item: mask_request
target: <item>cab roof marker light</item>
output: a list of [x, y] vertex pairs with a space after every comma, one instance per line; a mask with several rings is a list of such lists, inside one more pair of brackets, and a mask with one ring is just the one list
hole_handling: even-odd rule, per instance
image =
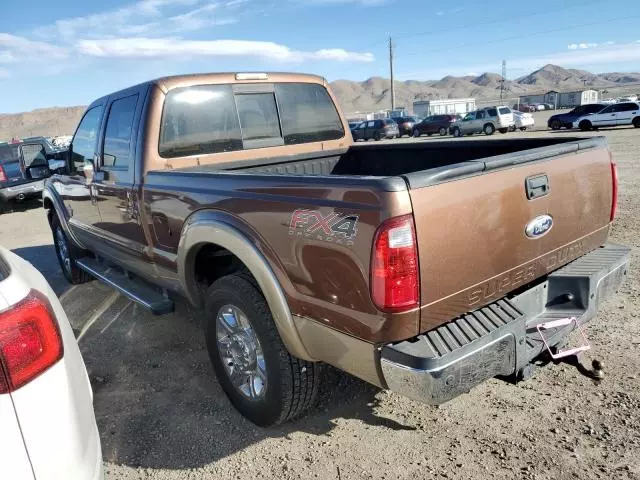
[[235, 77], [237, 81], [238, 80], [266, 80], [269, 78], [267, 73], [236, 73]]

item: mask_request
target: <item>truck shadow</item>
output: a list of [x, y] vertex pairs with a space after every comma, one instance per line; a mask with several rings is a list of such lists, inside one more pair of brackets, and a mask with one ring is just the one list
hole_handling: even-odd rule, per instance
[[329, 367], [325, 369], [318, 405], [305, 417], [274, 428], [262, 429], [245, 420], [230, 404], [217, 381], [210, 365], [201, 329], [202, 314], [191, 310], [185, 304], [177, 304], [177, 313], [155, 317], [120, 296], [95, 323], [81, 340], [80, 345], [94, 389], [94, 407], [101, 436], [104, 460], [115, 464], [146, 468], [183, 469], [204, 466], [269, 438], [286, 438], [297, 431], [325, 437], [334, 429], [338, 418], [355, 418], [369, 425], [376, 425], [398, 430], [416, 429], [376, 415], [378, 388]]
[[39, 246], [16, 248], [11, 251], [28, 261], [37, 269], [40, 271], [47, 280], [58, 297], [61, 296], [72, 287], [65, 278], [59, 265], [53, 245], [41, 245]]

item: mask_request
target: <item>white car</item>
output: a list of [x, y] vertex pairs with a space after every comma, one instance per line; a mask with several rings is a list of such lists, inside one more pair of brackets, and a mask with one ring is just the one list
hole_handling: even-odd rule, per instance
[[595, 129], [602, 127], [608, 127], [626, 125], [632, 125], [637, 128], [640, 128], [640, 105], [635, 102], [626, 102], [622, 103], [617, 103], [606, 107], [600, 112], [580, 117], [573, 122], [574, 128], [579, 128], [584, 131]]
[[513, 111], [515, 124], [513, 128], [514, 132], [517, 129], [524, 131], [528, 128], [533, 127], [535, 123], [533, 115], [529, 113], [525, 113], [516, 111]]
[[88, 375], [71, 327], [62, 306], [46, 280], [32, 265], [0, 246], [0, 477], [9, 480], [95, 480], [103, 478], [101, 446], [92, 403], [93, 397]]

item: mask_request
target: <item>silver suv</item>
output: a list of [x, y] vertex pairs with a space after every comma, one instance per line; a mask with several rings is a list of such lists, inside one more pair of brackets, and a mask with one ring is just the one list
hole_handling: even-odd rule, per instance
[[458, 137], [478, 133], [483, 133], [487, 135], [491, 135], [497, 130], [501, 133], [507, 133], [511, 127], [515, 125], [513, 112], [508, 106], [493, 106], [483, 108], [469, 113], [461, 119], [455, 122], [451, 129], [453, 136]]

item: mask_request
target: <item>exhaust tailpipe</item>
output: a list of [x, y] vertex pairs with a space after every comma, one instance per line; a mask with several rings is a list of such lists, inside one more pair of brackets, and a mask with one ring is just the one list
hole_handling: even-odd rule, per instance
[[25, 199], [25, 195], [23, 193], [19, 193], [21, 194], [18, 194], [17, 199], [19, 201], [23, 201]]

